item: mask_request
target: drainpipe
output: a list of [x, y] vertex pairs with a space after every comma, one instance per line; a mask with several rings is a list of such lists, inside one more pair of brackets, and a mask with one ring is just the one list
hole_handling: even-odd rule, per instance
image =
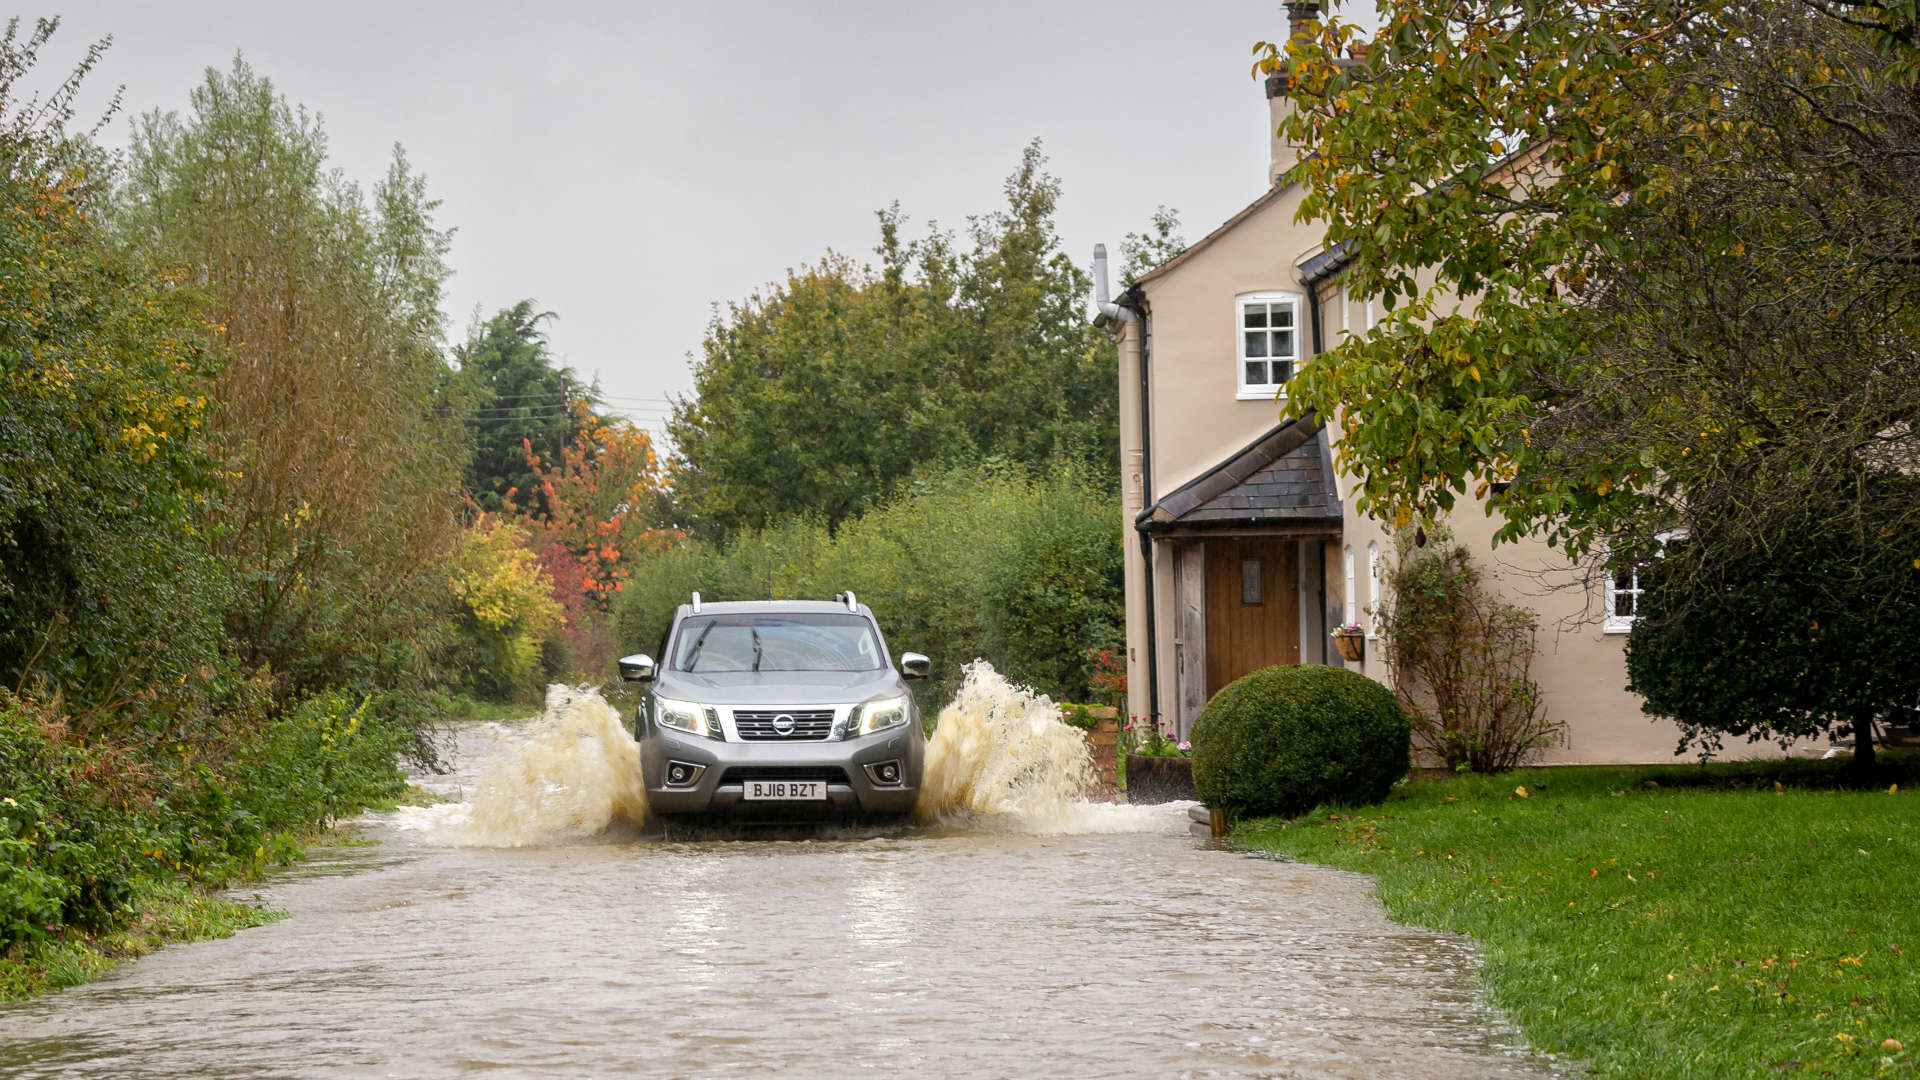
[[[1118, 323], [1134, 323], [1139, 336], [1140, 376], [1140, 438], [1142, 462], [1142, 507], [1151, 506], [1151, 437], [1149, 381], [1149, 353], [1146, 321], [1131, 307], [1111, 301], [1108, 281], [1107, 254], [1104, 244], [1096, 244], [1094, 255], [1095, 306], [1102, 317]], [[1158, 680], [1156, 592], [1153, 551], [1150, 535], [1142, 529], [1138, 532], [1143, 558], [1146, 628], [1146, 655], [1149, 720], [1156, 735], [1160, 730], [1160, 706]]]
[[[1323, 539], [1319, 544], [1320, 549], [1316, 576], [1320, 583], [1317, 593], [1317, 605], [1319, 628], [1319, 662], [1324, 665], [1331, 661], [1328, 653], [1326, 543]], [[1306, 294], [1309, 318], [1312, 352], [1308, 359], [1321, 353], [1323, 349], [1320, 306], [1317, 293], [1318, 278], [1303, 272], [1299, 279]]]

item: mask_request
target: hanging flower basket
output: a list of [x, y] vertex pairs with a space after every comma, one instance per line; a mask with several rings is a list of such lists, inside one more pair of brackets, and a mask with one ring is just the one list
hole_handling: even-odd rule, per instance
[[1365, 640], [1365, 631], [1357, 628], [1342, 628], [1334, 633], [1333, 638], [1336, 649], [1343, 658], [1348, 661], [1359, 662], [1364, 660]]

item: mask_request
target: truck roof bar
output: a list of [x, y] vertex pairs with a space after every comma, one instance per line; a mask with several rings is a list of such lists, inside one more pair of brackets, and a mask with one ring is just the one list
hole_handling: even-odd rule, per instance
[[846, 605], [849, 611], [857, 612], [857, 601], [853, 591], [849, 590], [844, 594]]
[[691, 609], [693, 614], [699, 614], [701, 610], [701, 597], [698, 591], [691, 592]]

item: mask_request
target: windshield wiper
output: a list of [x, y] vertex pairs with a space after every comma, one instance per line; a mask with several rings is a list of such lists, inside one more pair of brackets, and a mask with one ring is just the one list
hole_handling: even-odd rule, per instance
[[756, 627], [750, 626], [750, 630], [754, 652], [754, 659], [752, 671], [756, 673], [759, 671], [762, 658], [762, 643]]
[[708, 635], [718, 623], [710, 622], [702, 631], [688, 655], [685, 670], [690, 673], [694, 671], [701, 650]]

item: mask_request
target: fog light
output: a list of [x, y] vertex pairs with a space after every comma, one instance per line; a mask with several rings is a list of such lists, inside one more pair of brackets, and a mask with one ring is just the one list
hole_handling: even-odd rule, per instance
[[670, 762], [667, 767], [666, 774], [667, 784], [675, 786], [684, 786], [696, 782], [704, 770], [705, 766], [681, 762]]
[[867, 771], [875, 783], [885, 785], [895, 785], [901, 782], [901, 764], [897, 761], [888, 761], [882, 763], [866, 765]]

